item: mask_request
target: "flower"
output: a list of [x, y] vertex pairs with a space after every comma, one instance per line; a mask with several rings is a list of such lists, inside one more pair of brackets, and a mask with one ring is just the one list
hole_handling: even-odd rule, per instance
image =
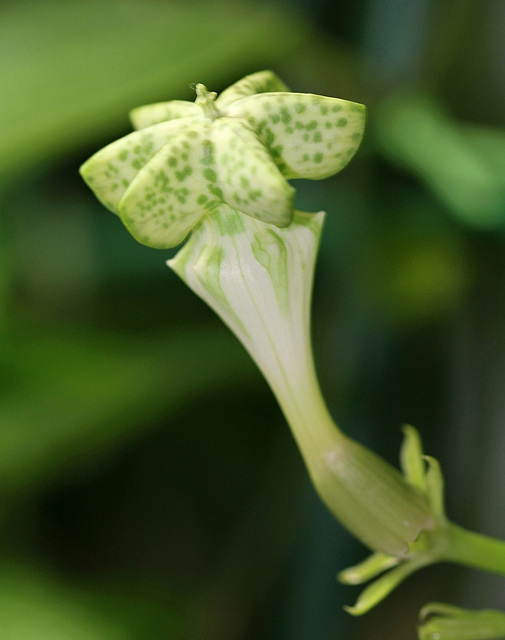
[[204, 216], [224, 205], [279, 228], [287, 227], [295, 217], [294, 190], [287, 180], [297, 178], [322, 179], [337, 172], [347, 164], [358, 148], [362, 138], [365, 120], [364, 105], [335, 98], [288, 92], [284, 84], [271, 71], [262, 71], [244, 78], [227, 89], [218, 97], [202, 84], [195, 84], [196, 99], [194, 103], [178, 100], [141, 107], [132, 112], [132, 121], [138, 130], [105, 147], [90, 158], [81, 168], [81, 175], [102, 203], [119, 216], [132, 235], [140, 242], [155, 248], [167, 248], [179, 245]]
[[418, 432], [408, 426], [401, 456], [403, 474], [375, 454], [340, 432], [329, 414], [317, 382], [310, 339], [310, 315], [312, 280], [325, 212], [313, 214], [295, 210], [293, 189], [287, 181], [293, 178], [322, 179], [342, 169], [356, 151], [363, 134], [365, 111], [362, 105], [333, 98], [287, 92], [284, 83], [267, 70], [244, 78], [217, 96], [198, 83], [195, 104], [178, 100], [138, 108], [131, 117], [138, 130], [101, 150], [85, 163], [80, 172], [101, 201], [119, 216], [136, 239], [154, 248], [177, 246], [192, 232], [187, 242], [168, 264], [198, 296], [210, 305], [243, 343], [270, 385], [286, 417], [316, 489], [326, 506], [354, 536], [371, 549], [372, 555], [361, 564], [339, 573], [340, 581], [355, 585], [376, 578], [361, 594], [349, 612], [358, 616], [373, 607], [415, 570], [441, 560], [457, 562], [505, 574], [504, 543], [462, 529], [446, 520], [443, 503], [443, 480], [437, 460], [423, 456]]
[[431, 603], [422, 608], [420, 615], [421, 624], [418, 628], [418, 636], [420, 640], [496, 640], [505, 638], [505, 613], [493, 610], [487, 610], [473, 611], [441, 603]]
[[217, 97], [200, 84], [196, 85], [196, 102], [173, 101], [142, 107], [132, 112], [132, 120], [139, 130], [104, 148], [83, 165], [81, 174], [105, 205], [116, 212], [137, 239], [153, 247], [170, 247], [192, 234], [168, 265], [222, 318], [240, 339], [268, 381], [288, 421], [314, 485], [326, 505], [350, 532], [374, 551], [404, 560], [422, 533], [433, 528], [435, 522], [426, 495], [381, 458], [344, 435], [333, 422], [322, 397], [314, 367], [310, 335], [311, 289], [324, 212], [313, 214], [294, 210], [293, 190], [286, 180], [293, 178], [321, 179], [342, 169], [356, 151], [363, 134], [365, 110], [362, 105], [334, 98], [286, 92], [283, 84], [272, 72], [261, 72], [244, 78]]

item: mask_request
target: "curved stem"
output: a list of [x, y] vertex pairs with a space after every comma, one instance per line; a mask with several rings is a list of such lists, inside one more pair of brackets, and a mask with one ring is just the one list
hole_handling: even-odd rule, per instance
[[449, 543], [447, 551], [444, 555], [445, 560], [498, 574], [505, 575], [505, 541], [474, 532], [466, 530], [456, 525], [451, 523], [448, 530], [449, 539]]

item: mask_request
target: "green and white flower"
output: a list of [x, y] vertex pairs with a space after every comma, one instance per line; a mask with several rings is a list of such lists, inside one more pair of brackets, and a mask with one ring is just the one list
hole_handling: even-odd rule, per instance
[[173, 101], [135, 109], [131, 118], [139, 130], [104, 148], [84, 164], [80, 172], [102, 202], [118, 214], [135, 238], [153, 247], [171, 247], [193, 234], [168, 265], [219, 314], [240, 339], [262, 371], [282, 407], [315, 486], [326, 505], [354, 535], [373, 550], [404, 559], [422, 532], [435, 526], [426, 495], [407, 482], [398, 471], [338, 430], [328, 412], [317, 383], [310, 338], [311, 287], [324, 213], [307, 214], [294, 209], [293, 189], [286, 180], [293, 178], [321, 179], [342, 169], [358, 148], [363, 132], [366, 111], [362, 105], [334, 98], [287, 92], [284, 84], [271, 72], [261, 72], [244, 78], [217, 97], [202, 85], [196, 85], [196, 103]]
[[310, 336], [311, 289], [324, 213], [306, 213], [295, 210], [294, 190], [287, 180], [298, 178], [322, 179], [341, 170], [355, 153], [363, 135], [365, 112], [363, 105], [334, 98], [288, 92], [284, 84], [271, 72], [265, 71], [244, 78], [218, 96], [197, 83], [195, 103], [174, 101], [141, 107], [131, 114], [137, 131], [105, 147], [85, 163], [80, 172], [100, 200], [120, 217], [135, 239], [155, 248], [173, 247], [192, 235], [168, 265], [221, 317], [243, 343], [269, 383], [285, 415], [314, 484], [323, 501], [344, 526], [374, 552], [364, 563], [340, 573], [341, 580], [354, 585], [376, 578], [349, 611], [357, 615], [369, 610], [414, 570], [440, 560], [460, 562], [505, 574], [503, 543], [461, 529], [446, 520], [443, 507], [443, 480], [436, 460], [423, 457], [420, 441], [414, 429], [408, 427], [402, 455], [403, 474], [361, 445], [344, 435], [335, 425], [326, 408], [315, 373]]
[[282, 228], [290, 225], [294, 216], [294, 189], [286, 180], [297, 178], [322, 179], [337, 172], [347, 164], [359, 146], [364, 131], [365, 109], [363, 105], [335, 98], [288, 92], [284, 84], [271, 71], [262, 71], [247, 77], [228, 88], [218, 98], [202, 84], [196, 84], [196, 103], [178, 100], [141, 107], [132, 112], [132, 121], [138, 130], [109, 145], [97, 153], [82, 166], [81, 174], [101, 202], [120, 217], [127, 228], [138, 241], [155, 248], [177, 247], [204, 216], [225, 204], [241, 213]]

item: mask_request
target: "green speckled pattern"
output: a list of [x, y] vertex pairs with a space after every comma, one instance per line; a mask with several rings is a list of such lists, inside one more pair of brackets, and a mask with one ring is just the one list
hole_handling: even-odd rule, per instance
[[218, 97], [216, 101], [216, 105], [219, 109], [223, 109], [238, 99], [256, 94], [267, 92], [285, 92], [290, 91], [285, 84], [277, 75], [270, 71], [260, 71], [245, 77], [233, 84], [222, 92]]
[[164, 122], [156, 126], [136, 131], [110, 144], [99, 151], [83, 164], [80, 170], [82, 176], [100, 201], [114, 213], [118, 213], [118, 205], [127, 188], [138, 173], [162, 146], [192, 123], [191, 119]]
[[139, 129], [99, 151], [81, 167], [81, 174], [103, 204], [119, 215], [136, 240], [151, 247], [168, 248], [180, 244], [203, 216], [223, 205], [261, 221], [282, 228], [291, 225], [294, 213], [294, 190], [286, 180], [292, 178], [320, 179], [336, 173], [347, 164], [361, 142], [365, 119], [365, 107], [348, 101], [307, 94], [288, 93], [284, 84], [272, 72], [265, 71], [250, 75], [228, 88], [218, 97], [201, 84], [195, 84], [197, 96], [195, 103], [178, 100], [141, 107], [132, 112], [132, 122]]
[[162, 248], [176, 245], [182, 242], [191, 229], [207, 211], [222, 201], [222, 197], [215, 180], [215, 164], [212, 157], [212, 146], [211, 137], [212, 123], [203, 121], [185, 129], [162, 147], [131, 183], [119, 205], [119, 213], [125, 225], [136, 239], [145, 244]]
[[365, 114], [365, 107], [360, 104], [338, 99], [309, 94], [293, 93], [265, 93], [246, 97], [230, 105], [228, 112], [229, 116], [245, 117], [256, 130], [262, 142], [266, 145], [286, 179], [302, 178], [311, 179], [323, 179], [338, 172], [347, 165], [359, 146], [364, 132]]
[[213, 138], [215, 145], [216, 163], [219, 184], [222, 189], [224, 201], [240, 211], [260, 220], [281, 227], [289, 226], [294, 212], [294, 190], [282, 176], [268, 151], [258, 138], [253, 129], [244, 122], [225, 117], [215, 121], [213, 129]]
[[140, 129], [169, 120], [190, 117], [201, 117], [201, 110], [195, 103], [179, 100], [159, 103], [139, 107], [130, 112], [130, 119], [135, 129]]

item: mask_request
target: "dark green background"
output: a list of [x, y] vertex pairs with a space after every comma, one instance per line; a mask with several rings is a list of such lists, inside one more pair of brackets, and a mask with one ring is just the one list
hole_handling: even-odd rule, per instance
[[496, 579], [447, 566], [424, 570], [363, 619], [353, 620], [341, 610], [358, 592], [335, 583], [335, 572], [361, 559], [365, 552], [327, 513], [315, 497], [287, 427], [267, 387], [237, 341], [163, 263], [173, 254], [136, 245], [115, 217], [100, 206], [78, 176], [78, 166], [96, 150], [129, 131], [128, 110], [141, 104], [168, 99], [194, 99], [188, 84], [199, 81], [218, 92], [247, 73], [271, 67], [295, 90], [337, 96], [368, 104], [367, 138], [352, 164], [332, 180], [296, 184], [299, 209], [328, 211], [315, 285], [313, 319], [315, 352], [323, 390], [335, 419], [345, 431], [396, 463], [404, 421], [420, 428], [427, 452], [439, 459], [446, 474], [448, 514], [459, 523], [498, 536], [504, 536], [505, 282], [505, 10], [501, 0], [390, 0], [254, 2], [4, 0], [0, 8], [0, 461], [0, 639], [5, 640], [394, 640], [414, 639], [418, 609], [434, 599], [475, 607], [501, 607], [504, 585]]

